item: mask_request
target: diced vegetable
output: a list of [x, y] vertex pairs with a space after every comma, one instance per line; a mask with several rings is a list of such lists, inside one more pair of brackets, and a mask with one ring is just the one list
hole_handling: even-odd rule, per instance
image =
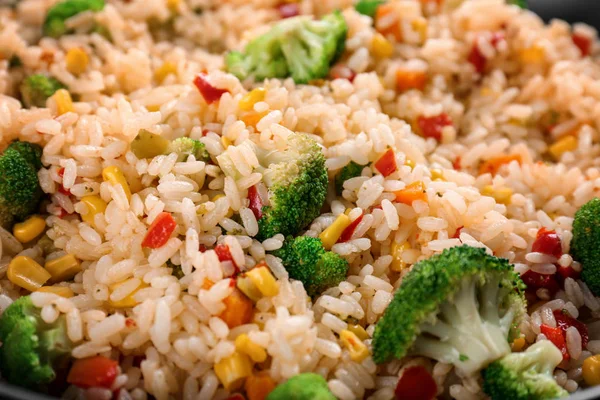
[[526, 342], [525, 338], [524, 337], [520, 337], [516, 339], [511, 343], [511, 351], [513, 352], [517, 352], [521, 351], [525, 348]]
[[367, 347], [354, 333], [349, 330], [342, 330], [340, 334], [340, 339], [343, 345], [348, 348], [352, 361], [359, 363], [369, 356], [369, 351]]
[[223, 262], [226, 261], [230, 261], [236, 269], [238, 268], [231, 254], [228, 246], [224, 244], [219, 244], [215, 246], [214, 250], [216, 253], [219, 259], [219, 261]]
[[385, 0], [359, 0], [355, 5], [355, 10], [361, 14], [369, 16], [373, 18], [376, 14], [378, 6], [385, 3]]
[[544, 324], [540, 326], [541, 333], [545, 335], [547, 339], [551, 341], [561, 352], [563, 356], [563, 361], [569, 361], [570, 357], [566, 344], [565, 337], [562, 331], [559, 327], [554, 328]]
[[578, 140], [576, 136], [570, 135], [566, 135], [558, 140], [548, 147], [548, 152], [558, 161], [564, 152], [568, 152], [576, 150], [578, 145]]
[[590, 386], [595, 386], [600, 385], [600, 355], [594, 355], [585, 359], [582, 366], [582, 370], [583, 378], [586, 384]]
[[504, 155], [495, 157], [487, 160], [482, 163], [479, 168], [479, 174], [489, 173], [493, 175], [497, 174], [500, 168], [504, 165], [508, 164], [513, 161], [517, 161], [520, 164], [522, 161], [521, 156], [517, 154], [511, 155]]
[[68, 50], [66, 57], [66, 67], [69, 72], [75, 75], [79, 75], [86, 71], [89, 62], [89, 57], [83, 48], [79, 47], [75, 47]]
[[100, 196], [94, 195], [86, 196], [81, 199], [81, 202], [85, 204], [87, 208], [87, 213], [81, 216], [82, 220], [87, 223], [94, 227], [95, 227], [94, 217], [98, 214], [102, 213], [106, 210], [107, 204]]
[[437, 386], [435, 381], [427, 370], [423, 366], [418, 365], [405, 368], [397, 384], [395, 391], [396, 400], [432, 400], [436, 398], [437, 392]]
[[103, 179], [105, 182], [109, 182], [113, 185], [120, 185], [122, 188], [129, 202], [131, 199], [131, 191], [129, 185], [122, 172], [120, 168], [116, 166], [110, 166], [103, 169], [102, 174]]
[[248, 399], [249, 400], [265, 400], [269, 394], [275, 389], [276, 385], [274, 381], [267, 372], [261, 372], [247, 378], [245, 385], [245, 389]]
[[345, 79], [351, 82], [353, 82], [356, 76], [356, 74], [352, 69], [347, 66], [343, 64], [336, 64], [330, 69], [329, 75], [331, 79]]
[[84, 11], [99, 11], [103, 9], [105, 4], [104, 0], [66, 0], [54, 4], [48, 11], [45, 18], [43, 26], [43, 34], [50, 37], [57, 38], [63, 35], [72, 32], [66, 25], [66, 20]]
[[46, 225], [45, 219], [39, 216], [35, 215], [22, 222], [15, 224], [13, 227], [13, 234], [21, 243], [25, 243], [29, 242], [37, 237], [42, 234], [45, 229]]
[[139, 159], [150, 158], [166, 153], [169, 146], [169, 140], [160, 135], [154, 134], [142, 128], [130, 145], [132, 153]]
[[374, 164], [375, 169], [376, 169], [385, 177], [390, 175], [397, 170], [397, 166], [395, 158], [395, 154], [392, 149], [388, 149]]
[[417, 118], [417, 124], [420, 133], [423, 137], [428, 138], [433, 138], [440, 143], [442, 140], [442, 135], [444, 127], [453, 125], [452, 119], [445, 113], [438, 114], [440, 115], [430, 117], [422, 116], [422, 115]]
[[391, 269], [396, 272], [400, 272], [404, 270], [407, 266], [406, 262], [403, 260], [402, 256], [404, 251], [411, 248], [410, 243], [408, 242], [401, 243], [393, 242], [391, 246], [390, 254], [392, 255], [392, 262], [390, 266]]
[[[108, 305], [111, 307], [119, 309], [124, 308], [130, 308], [135, 307], [138, 303], [134, 297], [137, 292], [142, 289], [148, 287], [148, 284], [142, 281], [138, 287], [125, 297], [117, 301], [113, 301], [109, 296]], [[109, 286], [110, 294], [112, 294], [116, 290], [123, 285], [129, 283], [129, 279], [125, 281], [122, 281]]]
[[404, 189], [395, 192], [397, 202], [405, 204], [410, 205], [416, 200], [427, 201], [426, 186], [422, 181], [416, 181], [406, 186]]
[[65, 89], [58, 89], [52, 97], [55, 101], [57, 109], [57, 113], [59, 116], [64, 114], [68, 112], [74, 112], [74, 108], [72, 99], [70, 93]]
[[592, 44], [592, 40], [589, 36], [576, 32], [572, 34], [572, 40], [574, 44], [578, 47], [581, 53], [582, 57], [588, 56], [591, 52]]
[[422, 91], [424, 89], [427, 82], [427, 75], [425, 71], [420, 70], [398, 69], [396, 72], [396, 86], [398, 91], [402, 92], [414, 89]]
[[253, 110], [255, 104], [265, 99], [266, 91], [264, 87], [260, 87], [254, 89], [249, 92], [239, 101], [238, 105], [241, 111], [249, 111]]
[[81, 266], [79, 262], [75, 256], [71, 254], [67, 254], [61, 257], [56, 258], [46, 262], [44, 267], [52, 276], [52, 282], [59, 282], [71, 280], [75, 275], [81, 271]]
[[350, 240], [356, 228], [360, 223], [365, 215], [361, 214], [345, 228], [338, 240], [337, 242], [340, 243], [346, 242]]
[[370, 336], [362, 326], [358, 324], [349, 324], [347, 329], [354, 334], [362, 341], [369, 339]]
[[231, 294], [224, 299], [225, 309], [219, 316], [228, 326], [231, 329], [241, 325], [249, 323], [252, 321], [254, 313], [254, 307], [252, 301], [239, 290], [236, 287]]
[[255, 216], [258, 221], [262, 216], [262, 208], [263, 206], [262, 201], [255, 186], [251, 186], [248, 190], [248, 194], [249, 206], [248, 206]]
[[154, 73], [154, 78], [155, 78], [157, 82], [161, 83], [165, 80], [167, 76], [172, 74], [173, 75], [177, 74], [177, 67], [174, 63], [167, 61], [166, 60]]
[[377, 6], [375, 13], [375, 27], [378, 32], [387, 37], [391, 36], [395, 38], [396, 42], [402, 42], [403, 36], [397, 11], [395, 2], [389, 2]]
[[241, 353], [245, 354], [251, 358], [253, 362], [259, 363], [266, 361], [267, 355], [265, 349], [250, 340], [247, 334], [244, 333], [239, 335], [235, 340], [235, 346], [237, 351]]
[[319, 236], [325, 249], [326, 250], [330, 250], [332, 246], [336, 243], [341, 236], [344, 231], [351, 223], [350, 218], [344, 214], [340, 214], [333, 223], [322, 232]]
[[582, 348], [586, 348], [589, 338], [588, 330], [587, 325], [574, 318], [565, 310], [554, 310], [553, 312], [557, 325], [561, 330], [566, 339], [566, 332], [569, 327], [575, 327], [579, 333], [581, 337]]
[[482, 195], [493, 197], [496, 201], [498, 203], [507, 205], [510, 204], [513, 192], [511, 188], [502, 188], [496, 189], [491, 185], [486, 185], [481, 191]]
[[552, 296], [559, 290], [559, 286], [557, 281], [555, 275], [547, 274], [542, 274], [529, 270], [520, 276], [521, 278], [526, 285], [528, 289], [536, 290], [539, 289], [547, 289]]
[[277, 282], [265, 262], [262, 262], [247, 272], [246, 275], [253, 283], [256, 286], [263, 296], [270, 297], [276, 296], [279, 292], [279, 287]]
[[82, 388], [99, 387], [110, 388], [118, 374], [118, 362], [102, 356], [95, 356], [87, 358], [75, 360], [70, 370], [67, 378], [67, 382]]
[[283, 3], [277, 7], [278, 10], [281, 18], [284, 19], [294, 17], [300, 15], [300, 11], [299, 7], [297, 3]]
[[224, 93], [228, 92], [228, 90], [214, 87], [208, 80], [207, 75], [203, 73], [199, 73], [196, 77], [193, 82], [194, 84], [208, 104], [211, 104], [219, 100]]
[[373, 37], [371, 44], [371, 50], [373, 55], [378, 58], [388, 58], [392, 56], [394, 49], [392, 44], [380, 33], [376, 33]]
[[152, 248], [154, 249], [159, 248], [165, 245], [174, 231], [177, 225], [171, 214], [167, 212], [163, 212], [157, 216], [148, 229], [148, 231], [142, 242], [142, 247]]
[[51, 278], [51, 274], [47, 271], [34, 260], [25, 256], [17, 256], [11, 260], [6, 273], [7, 277], [13, 284], [30, 291], [36, 291]]
[[245, 379], [252, 374], [252, 364], [249, 358], [244, 354], [235, 351], [232, 355], [223, 359], [214, 365], [214, 371], [222, 385], [223, 385], [225, 389], [231, 392], [236, 390], [243, 386]]
[[538, 252], [554, 256], [558, 258], [562, 256], [562, 249], [561, 240], [556, 231], [552, 230], [548, 230], [543, 227], [538, 230], [535, 241], [533, 242], [532, 247], [532, 252]]

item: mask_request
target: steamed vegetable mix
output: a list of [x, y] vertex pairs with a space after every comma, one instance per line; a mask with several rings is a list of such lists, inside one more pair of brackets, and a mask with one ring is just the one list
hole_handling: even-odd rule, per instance
[[65, 88], [63, 84], [54, 78], [41, 74], [33, 74], [24, 79], [20, 86], [21, 99], [26, 107], [46, 107], [46, 100], [54, 94], [57, 90]]
[[337, 11], [318, 20], [305, 16], [301, 16], [285, 19], [277, 23], [266, 33], [252, 40], [242, 52], [232, 51], [225, 57], [226, 69], [240, 79], [245, 79], [251, 76], [257, 81], [269, 78], [281, 78], [292, 77], [296, 83], [306, 83], [314, 79], [325, 78], [328, 74], [330, 66], [334, 63], [344, 50], [347, 29], [347, 25], [341, 13]]
[[40, 310], [33, 305], [30, 296], [23, 296], [11, 304], [4, 312], [0, 318], [0, 341], [2, 345], [0, 349], [0, 368], [3, 377], [13, 384], [25, 387], [41, 388], [54, 380], [60, 370], [67, 367], [73, 345], [67, 335], [65, 317], [61, 315], [52, 324], [47, 324], [41, 319]]
[[348, 268], [348, 262], [335, 253], [324, 249], [321, 239], [304, 236], [287, 239], [282, 248], [273, 253], [282, 259], [282, 262], [289, 274], [290, 278], [300, 280], [303, 284], [307, 292], [311, 296], [316, 296], [326, 289], [337, 285], [345, 279]]
[[407, 355], [417, 355], [429, 357], [435, 360], [453, 365], [460, 374], [473, 374], [495, 360], [511, 352], [509, 340], [512, 330], [525, 312], [525, 304], [523, 295], [524, 285], [507, 260], [487, 255], [483, 249], [466, 246], [449, 248], [440, 254], [417, 263], [403, 279], [402, 284], [376, 327], [373, 342], [373, 360], [379, 364], [392, 357], [401, 358]]
[[[326, 196], [328, 181], [327, 170], [325, 166], [325, 158], [319, 145], [306, 134], [295, 133], [288, 136], [288, 148], [283, 151], [261, 149], [250, 142], [245, 142], [253, 148], [261, 167], [255, 169], [263, 174], [263, 182], [268, 190], [267, 198], [262, 199], [263, 203], [261, 210], [262, 216], [258, 219], [259, 231], [256, 238], [263, 240], [279, 233], [286, 235], [296, 235], [314, 219], [319, 215]], [[225, 152], [217, 157], [217, 161], [226, 175], [238, 178], [239, 174], [234, 163], [228, 154]]]
[[104, 0], [66, 0], [56, 4], [49, 9], [43, 24], [43, 35], [57, 38], [65, 34], [70, 33], [69, 29], [66, 25], [66, 20], [84, 11], [101, 11], [104, 7], [105, 3]]

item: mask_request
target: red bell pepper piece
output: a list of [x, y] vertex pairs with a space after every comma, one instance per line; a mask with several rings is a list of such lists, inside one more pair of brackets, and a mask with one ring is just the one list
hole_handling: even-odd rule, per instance
[[349, 241], [353, 234], [356, 228], [363, 218], [363, 214], [359, 216], [353, 221], [345, 228], [337, 242], [337, 243], [341, 243]]
[[431, 375], [423, 366], [418, 365], [406, 368], [403, 372], [397, 384], [395, 391], [395, 396], [397, 400], [434, 400], [437, 394], [437, 386], [435, 381]]
[[263, 206], [262, 201], [255, 186], [251, 186], [248, 190], [249, 207], [255, 216], [258, 221], [262, 216], [262, 208]]
[[553, 230], [548, 230], [543, 227], [538, 230], [536, 238], [532, 245], [532, 251], [550, 255], [552, 255], [558, 258], [562, 256], [562, 249], [561, 240], [557, 233]]
[[559, 289], [558, 283], [554, 274], [541, 274], [536, 272], [529, 270], [520, 276], [521, 278], [526, 285], [528, 289], [536, 290], [542, 288], [547, 289], [552, 295], [556, 293]]
[[440, 142], [442, 138], [442, 132], [444, 127], [448, 126], [452, 126], [453, 123], [451, 118], [445, 113], [442, 113], [438, 115], [431, 117], [419, 116], [417, 119], [417, 124], [420, 132], [423, 137], [428, 138], [433, 138], [437, 141]]
[[96, 356], [82, 359], [77, 359], [73, 364], [70, 370], [67, 378], [67, 382], [82, 388], [99, 387], [110, 388], [118, 374], [118, 362], [102, 356]]
[[211, 104], [219, 100], [222, 95], [229, 90], [217, 88], [210, 84], [205, 73], [199, 73], [195, 78], [193, 82], [207, 103]]
[[574, 44], [578, 47], [581, 53], [582, 57], [586, 57], [587, 56], [591, 53], [592, 41], [589, 37], [586, 36], [579, 33], [573, 33], [572, 36], [572, 40]]
[[582, 347], [585, 348], [589, 340], [588, 329], [586, 325], [580, 321], [570, 316], [566, 310], [555, 310], [553, 313], [558, 326], [562, 331], [566, 339], [566, 332], [568, 328], [572, 326], [576, 328], [580, 334], [582, 343]]
[[157, 249], [165, 245], [171, 236], [177, 225], [170, 213], [166, 212], [163, 212], [157, 216], [150, 226], [147, 233], [142, 242], [142, 247]]
[[565, 338], [562, 330], [558, 327], [554, 328], [544, 324], [542, 324], [540, 328], [541, 332], [545, 335], [547, 339], [551, 341], [561, 352], [563, 356], [563, 361], [567, 361], [571, 358], [567, 350]]
[[374, 164], [375, 168], [385, 177], [389, 176], [391, 174], [397, 170], [397, 166], [393, 149], [388, 149]]

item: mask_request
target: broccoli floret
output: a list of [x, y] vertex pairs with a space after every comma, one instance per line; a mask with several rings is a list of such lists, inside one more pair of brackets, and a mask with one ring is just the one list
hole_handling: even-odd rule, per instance
[[596, 296], [600, 295], [600, 198], [594, 198], [585, 204], [576, 212], [573, 224], [573, 236], [571, 244], [571, 253], [576, 260], [582, 263], [581, 279], [586, 283], [589, 288]]
[[335, 184], [336, 192], [339, 196], [343, 191], [343, 183], [347, 180], [361, 175], [364, 166], [363, 166], [352, 161], [342, 168], [335, 178]]
[[66, 20], [84, 11], [100, 11], [104, 8], [105, 2], [104, 0], [66, 0], [56, 4], [49, 9], [42, 28], [45, 36], [56, 38], [70, 32], [65, 23]]
[[335, 400], [336, 398], [329, 390], [325, 379], [320, 375], [313, 373], [304, 373], [293, 377], [278, 386], [267, 396], [266, 400]]
[[176, 139], [169, 143], [166, 154], [177, 153], [179, 156], [179, 161], [183, 161], [190, 155], [195, 155], [196, 160], [207, 161], [210, 159], [208, 152], [205, 147], [205, 144], [198, 140], [187, 137], [182, 137]]
[[385, 0], [360, 0], [355, 6], [355, 10], [361, 14], [369, 16], [373, 18], [375, 16], [378, 6], [385, 3]]
[[22, 100], [26, 107], [46, 107], [46, 100], [53, 95], [56, 91], [66, 87], [61, 82], [54, 78], [41, 74], [33, 74], [24, 79], [20, 86], [20, 91]]
[[73, 345], [67, 336], [65, 318], [62, 314], [53, 324], [47, 324], [41, 319], [40, 310], [33, 305], [29, 296], [24, 296], [12, 303], [4, 312], [0, 318], [0, 341], [2, 345], [0, 349], [0, 368], [3, 377], [11, 383], [25, 387], [40, 387], [53, 381], [59, 369], [66, 366]]
[[568, 392], [558, 385], [553, 376], [553, 371], [563, 358], [561, 353], [549, 340], [543, 340], [532, 345], [524, 352], [510, 354], [490, 364], [482, 373], [484, 379], [483, 390], [493, 400], [509, 399], [514, 400], [538, 400], [553, 399], [568, 396]]
[[425, 356], [446, 363], [452, 364], [466, 375], [474, 373], [500, 357], [510, 353], [509, 338], [512, 329], [525, 312], [524, 285], [507, 260], [487, 255], [483, 249], [466, 246], [452, 248], [419, 263], [403, 278], [402, 283], [375, 329], [373, 344], [373, 360], [380, 364], [392, 356], [401, 358], [408, 354]]
[[0, 221], [5, 228], [9, 228], [12, 223], [14, 218], [21, 220], [35, 212], [40, 202], [42, 195], [42, 191], [38, 179], [37, 173], [39, 162], [35, 158], [37, 145], [30, 144], [31, 148], [21, 142], [8, 147], [0, 157]]
[[42, 166], [41, 158], [42, 156], [42, 148], [40, 145], [28, 142], [18, 140], [11, 143], [8, 147], [9, 149], [13, 149], [20, 153], [23, 158], [31, 165], [38, 171]]
[[266, 78], [282, 78], [291, 76], [296, 83], [306, 83], [310, 80], [327, 77], [330, 66], [343, 52], [347, 30], [347, 25], [341, 13], [337, 11], [325, 16], [320, 20], [315, 20], [309, 16], [300, 16], [283, 20], [274, 25], [268, 32], [250, 42], [243, 53], [237, 52], [230, 52], [225, 59], [225, 64], [229, 72], [242, 79], [252, 76], [257, 80], [262, 80]]
[[324, 250], [321, 239], [305, 236], [301, 236], [294, 238], [290, 237], [285, 242], [282, 248], [273, 253], [282, 259], [282, 262], [289, 274], [290, 278], [298, 280], [302, 282], [307, 292], [311, 296], [316, 296], [328, 288], [335, 286], [345, 279], [348, 268], [348, 262], [337, 254], [330, 251]]
[[523, 9], [527, 9], [528, 5], [527, 4], [527, 0], [508, 0], [507, 3], [516, 5]]

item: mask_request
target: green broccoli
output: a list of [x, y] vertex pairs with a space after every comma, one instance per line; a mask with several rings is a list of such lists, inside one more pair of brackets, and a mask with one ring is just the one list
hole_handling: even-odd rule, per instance
[[179, 154], [179, 161], [184, 161], [190, 155], [195, 155], [196, 160], [207, 161], [210, 159], [208, 152], [205, 147], [205, 144], [198, 140], [187, 137], [180, 137], [170, 142], [167, 148], [166, 154], [175, 153]]
[[84, 11], [101, 11], [105, 5], [105, 0], [66, 0], [56, 4], [49, 9], [42, 27], [43, 33], [46, 36], [57, 38], [70, 32], [65, 23], [66, 20]]
[[166, 263], [167, 268], [171, 268], [172, 272], [171, 271], [171, 275], [177, 277], [175, 278], [180, 279], [185, 276], [182, 270], [182, 269], [181, 265], [176, 265], [170, 260], [169, 259]]
[[585, 204], [576, 212], [572, 230], [573, 236], [571, 244], [571, 253], [576, 260], [582, 263], [581, 279], [586, 283], [589, 288], [596, 296], [600, 295], [600, 198], [594, 198]]
[[327, 381], [320, 375], [313, 373], [302, 373], [291, 378], [279, 385], [271, 392], [267, 395], [266, 400], [335, 400], [336, 398], [328, 389]]
[[355, 10], [361, 14], [369, 16], [373, 18], [375, 16], [378, 6], [385, 3], [385, 0], [359, 0], [355, 5]]
[[252, 75], [256, 80], [263, 80], [267, 78], [283, 78], [291, 76], [296, 83], [306, 83], [314, 79], [325, 78], [328, 74], [330, 65], [334, 63], [344, 50], [347, 29], [347, 25], [341, 13], [337, 11], [325, 16], [320, 20], [315, 20], [308, 16], [301, 16], [285, 19], [274, 25], [271, 30], [255, 39], [246, 46], [244, 53], [236, 52], [230, 52], [225, 59], [227, 70], [242, 80]]
[[[283, 151], [273, 150], [265, 150], [248, 141], [247, 144], [253, 148], [260, 165], [255, 171], [263, 173], [263, 180], [268, 188], [268, 198], [269, 204], [263, 205], [261, 212], [262, 216], [258, 219], [259, 231], [256, 239], [263, 240], [281, 232], [284, 236], [295, 235], [319, 215], [327, 193], [328, 179], [325, 158], [319, 145], [307, 135], [299, 133], [293, 133], [288, 138], [288, 149]], [[226, 175], [240, 178], [233, 162], [228, 154], [225, 152], [217, 157], [217, 161]]]
[[453, 364], [456, 369], [467, 375], [477, 371], [510, 352], [509, 337], [514, 326], [525, 312], [524, 285], [507, 260], [487, 255], [483, 249], [466, 246], [452, 248], [419, 263], [403, 278], [402, 283], [375, 329], [373, 343], [373, 360], [380, 364], [392, 356], [401, 358], [408, 354], [425, 356], [446, 363]]
[[42, 191], [38, 180], [37, 171], [41, 165], [41, 161], [38, 157], [41, 153], [41, 149], [38, 145], [25, 142], [14, 142], [8, 147], [0, 157], [0, 224], [4, 227], [9, 229], [15, 218], [21, 221], [36, 211], [42, 197]]
[[305, 236], [300, 236], [295, 238], [289, 237], [285, 242], [282, 248], [272, 253], [283, 260], [282, 262], [289, 274], [290, 278], [298, 280], [302, 282], [307, 292], [311, 296], [316, 296], [328, 288], [335, 286], [345, 279], [348, 268], [348, 262], [337, 254], [324, 249], [321, 239]]
[[61, 315], [53, 324], [47, 324], [40, 318], [40, 310], [33, 305], [29, 296], [23, 296], [11, 304], [4, 312], [0, 318], [0, 341], [2, 345], [0, 349], [0, 368], [3, 377], [11, 383], [25, 387], [40, 387], [51, 382], [55, 379], [58, 370], [66, 366], [69, 360], [70, 352], [73, 346], [66, 333], [66, 326], [65, 317]]
[[22, 100], [26, 107], [46, 107], [46, 100], [54, 94], [58, 90], [66, 87], [59, 81], [52, 77], [41, 74], [33, 74], [24, 79], [20, 86], [20, 91]]
[[524, 352], [510, 354], [490, 364], [482, 373], [484, 379], [483, 390], [493, 400], [509, 399], [516, 400], [538, 400], [553, 399], [568, 396], [568, 392], [558, 385], [553, 376], [553, 371], [563, 358], [561, 353], [549, 340], [543, 340], [532, 345]]
[[516, 5], [523, 9], [528, 9], [527, 0], [507, 0], [507, 3]]
[[341, 195], [343, 191], [343, 183], [347, 180], [356, 177], [360, 176], [364, 167], [364, 166], [363, 166], [352, 161], [342, 168], [338, 173], [335, 178], [335, 187], [337, 195]]

